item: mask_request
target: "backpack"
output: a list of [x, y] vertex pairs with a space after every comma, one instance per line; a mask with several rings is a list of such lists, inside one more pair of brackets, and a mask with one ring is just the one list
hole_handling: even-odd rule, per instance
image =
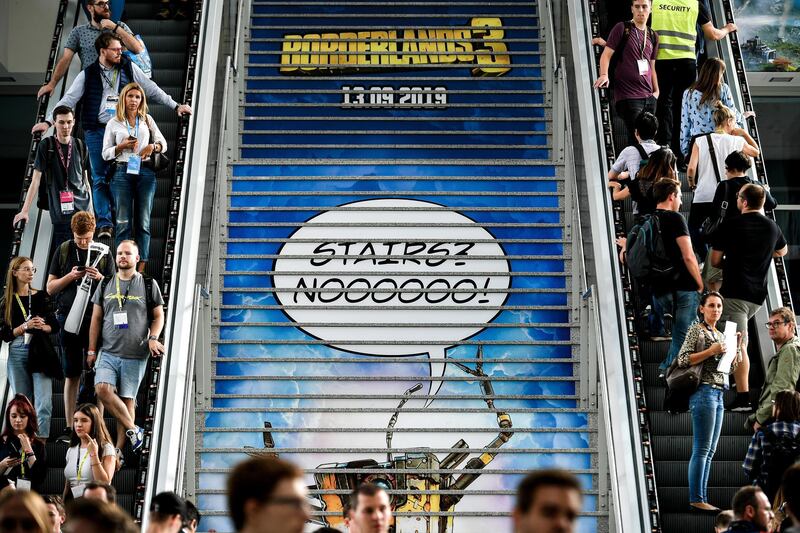
[[627, 243], [626, 262], [633, 277], [651, 282], [668, 282], [677, 280], [680, 272], [667, 253], [660, 226], [660, 220], [656, 214], [647, 215], [640, 224], [634, 226], [627, 236]]
[[[611, 63], [609, 67], [609, 78], [614, 77], [610, 74], [615, 70], [616, 66], [623, 56], [623, 53], [628, 43], [631, 34], [635, 27], [634, 23], [631, 20], [623, 22], [624, 26], [622, 36], [615, 52], [611, 59]], [[653, 50], [655, 49], [656, 43], [656, 32], [647, 25], [647, 36]]]
[[[52, 181], [52, 176], [49, 166], [51, 162], [56, 157], [55, 152], [55, 135], [43, 138], [40, 142], [44, 144], [47, 155], [45, 159], [47, 166], [42, 173], [42, 179], [40, 179], [38, 190], [37, 207], [41, 210], [49, 211], [48, 187]], [[87, 160], [87, 149], [85, 143], [81, 140], [73, 136], [72, 138], [76, 145], [81, 161]]]
[[[153, 318], [153, 309], [157, 306], [152, 298], [153, 278], [141, 272], [144, 281], [145, 291], [145, 297], [147, 312], [148, 323], [152, 322]], [[101, 282], [99, 289], [101, 295], [104, 295], [107, 286], [113, 277], [114, 276], [105, 276]]]
[[759, 477], [760, 485], [771, 501], [780, 486], [783, 474], [786, 470], [800, 460], [800, 436], [792, 437], [784, 433], [779, 436], [774, 433], [768, 426], [763, 429], [765, 441], [771, 444], [769, 454], [764, 460]]

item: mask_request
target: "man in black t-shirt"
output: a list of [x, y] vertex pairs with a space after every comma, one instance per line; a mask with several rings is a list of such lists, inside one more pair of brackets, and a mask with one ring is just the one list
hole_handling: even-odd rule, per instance
[[14, 226], [21, 220], [29, 220], [29, 210], [40, 189], [41, 179], [46, 180], [43, 184], [47, 192], [47, 199], [39, 198], [38, 206], [48, 209], [53, 227], [53, 237], [52, 241], [55, 246], [71, 238], [70, 223], [71, 216], [78, 211], [91, 210], [90, 181], [89, 182], [90, 167], [88, 152], [83, 141], [71, 136], [75, 121], [73, 110], [67, 106], [59, 106], [52, 112], [55, 125], [55, 136], [42, 138], [38, 146], [31, 183], [21, 210], [13, 219]]
[[714, 235], [710, 259], [712, 266], [722, 269], [722, 286], [720, 291], [725, 299], [721, 321], [731, 321], [736, 323], [737, 329], [742, 335], [742, 360], [735, 371], [737, 395], [733, 403], [727, 408], [736, 411], [750, 411], [748, 374], [750, 365], [747, 354], [747, 324], [760, 308], [767, 296], [767, 275], [773, 257], [782, 257], [788, 252], [788, 246], [777, 224], [761, 213], [767, 194], [764, 188], [758, 184], [750, 183], [743, 186], [738, 192], [736, 200], [740, 215], [725, 219]]
[[661, 179], [653, 185], [653, 195], [657, 204], [654, 216], [658, 217], [659, 226], [667, 255], [679, 272], [675, 281], [652, 283], [654, 310], [662, 313], [671, 310], [673, 318], [672, 339], [667, 357], [659, 366], [660, 373], [664, 374], [678, 354], [689, 328], [696, 318], [700, 296], [703, 290], [703, 284], [696, 256], [693, 250], [687, 223], [679, 211], [682, 203], [680, 183], [669, 179]]
[[[96, 224], [94, 216], [87, 211], [81, 211], [72, 216], [71, 223], [72, 239], [59, 244], [56, 248], [51, 262], [47, 284], [47, 292], [54, 297], [57, 303], [56, 317], [61, 325], [61, 344], [64, 357], [64, 372], [66, 377], [64, 387], [64, 403], [66, 419], [71, 422], [76, 403], [81, 374], [84, 368], [89, 339], [89, 326], [93, 309], [92, 304], [88, 306], [78, 335], [65, 331], [64, 325], [77, 293], [77, 289], [85, 276], [89, 276], [93, 279], [90, 293], [95, 289], [104, 276], [112, 276], [114, 272], [114, 261], [108, 255], [102, 259], [96, 269], [86, 265], [87, 253], [92, 242]], [[59, 437], [59, 441], [68, 441], [71, 434], [71, 424], [68, 424], [64, 434]]]

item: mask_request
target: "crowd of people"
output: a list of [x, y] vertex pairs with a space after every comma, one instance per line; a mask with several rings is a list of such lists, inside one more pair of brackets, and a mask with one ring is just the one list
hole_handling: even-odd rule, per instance
[[[666, 357], [659, 366], [659, 378], [666, 379], [668, 389], [666, 401], [669, 412], [691, 411], [693, 440], [688, 472], [690, 510], [717, 514], [721, 510], [709, 501], [707, 485], [726, 410], [750, 413], [745, 424], [754, 434], [742, 468], [756, 486], [734, 501], [734, 516], [742, 518], [744, 506], [759, 508], [761, 500], [778, 510], [786, 498], [778, 489], [782, 475], [800, 456], [800, 394], [796, 390], [800, 376], [800, 350], [795, 313], [785, 306], [770, 311], [766, 327], [777, 351], [768, 364], [764, 384], [754, 409], [750, 396], [748, 323], [764, 305], [767, 294], [767, 275], [773, 259], [784, 256], [789, 248], [778, 225], [763, 213], [777, 206], [767, 186], [751, 178], [752, 158], [760, 155], [757, 144], [744, 128], [744, 120], [753, 114], [736, 111], [730, 89], [724, 81], [725, 63], [715, 58], [705, 58], [698, 73], [696, 41], [721, 39], [737, 29], [733, 24], [714, 29], [705, 3], [676, 0], [631, 0], [632, 21], [615, 24], [607, 40], [594, 40], [604, 46], [596, 88], [612, 87], [617, 114], [624, 120], [630, 134], [630, 145], [620, 152], [608, 175], [613, 200], [633, 199], [634, 226], [626, 237], [618, 239], [620, 257], [636, 280], [641, 312], [647, 315], [650, 340], [670, 342]], [[694, 192], [687, 221], [681, 212], [683, 198], [679, 170], [686, 170], [688, 187]], [[730, 388], [733, 375], [737, 395], [727, 406], [723, 404], [723, 393]], [[611, 83], [608, 78], [612, 57], [617, 60]], [[735, 324], [735, 334], [725, 331], [727, 322]], [[671, 332], [665, 328], [666, 316], [671, 318]], [[733, 527], [732, 531], [760, 531]]]

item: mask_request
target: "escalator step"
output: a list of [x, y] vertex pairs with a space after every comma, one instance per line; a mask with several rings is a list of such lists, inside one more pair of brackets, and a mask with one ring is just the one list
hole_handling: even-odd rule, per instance
[[[190, 28], [190, 21], [176, 21], [172, 20], [162, 21], [153, 19], [151, 20], [144, 20], [138, 19], [128, 23], [136, 33], [141, 34], [146, 44], [151, 36], [162, 35], [188, 35]], [[164, 68], [164, 66], [159, 64], [154, 61], [154, 69]], [[182, 63], [177, 68], [183, 69], [186, 64]]]
[[[692, 431], [691, 426], [691, 415], [688, 413], [681, 413], [673, 415], [665, 412], [649, 412], [651, 424], [651, 434], [655, 436], [668, 436], [691, 435]], [[747, 413], [733, 412], [726, 411], [723, 418], [722, 429], [722, 433], [726, 435], [739, 435], [747, 437], [752, 436], [752, 432], [744, 428], [743, 424], [748, 416]]]
[[[656, 461], [666, 460], [671, 461], [686, 460], [691, 456], [692, 436], [651, 436], [654, 457]], [[743, 461], [750, 443], [750, 438], [743, 436], [721, 436], [719, 440], [714, 458], [723, 461]]]
[[699, 532], [714, 531], [714, 515], [707, 515], [689, 512], [687, 503], [686, 512], [668, 514], [666, 513], [662, 515], [662, 533], [676, 533]]
[[[741, 465], [741, 461], [721, 461], [713, 460], [710, 473], [708, 486], [745, 486], [748, 482]], [[684, 461], [658, 461], [655, 465], [657, 483], [658, 487], [688, 487], [688, 459]]]
[[669, 352], [670, 342], [662, 341], [657, 342], [655, 341], [646, 340], [640, 344], [640, 352], [643, 363], [657, 364], [664, 360]]
[[[659, 502], [662, 512], [683, 514], [688, 511], [689, 494], [688, 487], [658, 487]], [[729, 487], [708, 487], [708, 502], [722, 509], [729, 509], [734, 495], [739, 489], [739, 485]], [[696, 531], [694, 530], [684, 530], [687, 531]]]

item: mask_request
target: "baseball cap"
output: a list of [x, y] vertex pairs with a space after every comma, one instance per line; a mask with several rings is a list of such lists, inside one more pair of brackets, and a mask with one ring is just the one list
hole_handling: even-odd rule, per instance
[[182, 520], [186, 520], [188, 512], [185, 501], [173, 492], [162, 492], [153, 497], [150, 504], [150, 512], [157, 512], [163, 515], [180, 515]]

